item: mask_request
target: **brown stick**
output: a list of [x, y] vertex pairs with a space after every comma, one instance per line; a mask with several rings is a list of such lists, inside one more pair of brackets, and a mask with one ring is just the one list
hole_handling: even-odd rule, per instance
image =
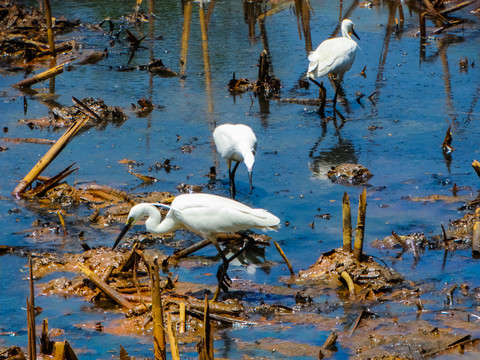
[[27, 312], [28, 310], [27, 321], [29, 318], [28, 325], [28, 332], [29, 354], [29, 359], [36, 360], [36, 338], [35, 315], [35, 304], [33, 276], [33, 263], [31, 255], [29, 257], [29, 280], [30, 298], [27, 302]]
[[296, 276], [295, 275], [294, 271], [288, 259], [278, 243], [275, 241], [274, 240], [274, 244], [277, 250], [280, 254], [286, 263], [287, 266], [289, 270], [292, 277]]
[[197, 243], [196, 243], [189, 247], [175, 252], [172, 257], [175, 260], [177, 260], [187, 256], [211, 244], [211, 240], [205, 239], [201, 241]]
[[188, 43], [190, 35], [190, 28], [192, 9], [192, 0], [187, 0], [184, 5], [184, 17], [182, 37], [181, 44], [180, 69], [180, 76], [184, 76], [186, 72], [186, 68], [188, 49]]
[[212, 360], [214, 359], [213, 346], [213, 334], [210, 322], [209, 305], [209, 303], [207, 295], [205, 295], [205, 303], [204, 324], [204, 328], [203, 339], [205, 359]]
[[14, 138], [2, 137], [4, 138], [0, 138], [0, 140], [2, 140], [8, 142], [21, 143], [19, 142], [31, 143], [48, 145], [52, 145], [55, 144], [55, 140], [44, 139], [32, 138]]
[[67, 145], [73, 138], [82, 126], [85, 125], [89, 118], [85, 116], [85, 118], [74, 123], [70, 127], [56, 142], [47, 152], [37, 163], [17, 186], [13, 191], [11, 195], [18, 196], [24, 192], [27, 187], [39, 176]]
[[350, 337], [352, 336], [355, 331], [358, 327], [360, 323], [362, 318], [363, 318], [365, 311], [366, 310], [362, 310], [358, 316], [357, 317], [354, 323], [350, 332]]
[[476, 2], [476, 0], [473, 0], [469, 1], [465, 1], [461, 3], [446, 9], [439, 11], [439, 14], [443, 15], [453, 12], [469, 5], [475, 2]]
[[352, 239], [352, 235], [351, 212], [351, 208], [350, 203], [349, 196], [345, 191], [342, 201], [343, 228], [343, 249], [345, 252], [352, 253], [352, 244], [351, 246]]
[[328, 337], [322, 346], [324, 349], [331, 350], [333, 347], [338, 337], [337, 331], [333, 330]]
[[180, 302], [179, 310], [180, 326], [179, 333], [181, 334], [185, 332], [186, 330], [186, 315], [185, 306], [185, 302]]
[[170, 349], [172, 356], [172, 360], [180, 360], [178, 345], [175, 332], [175, 328], [174, 324], [171, 319], [171, 315], [169, 313], [167, 320], [167, 328], [169, 337], [170, 345]]
[[152, 277], [152, 309], [153, 321], [154, 351], [154, 355], [155, 359], [166, 360], [166, 346], [164, 326], [163, 319], [163, 310], [161, 298], [159, 275], [159, 267], [157, 262], [155, 261], [153, 266]]
[[48, 328], [48, 320], [46, 317], [43, 321], [42, 327], [42, 331], [40, 345], [40, 352], [45, 355], [51, 355], [53, 354], [54, 346], [54, 341], [51, 341], [49, 337]]
[[54, 34], [52, 24], [51, 8], [50, 4], [50, 0], [44, 0], [45, 8], [45, 12], [47, 27], [47, 34], [50, 51], [50, 54], [55, 57], [56, 55], [55, 47]]
[[124, 297], [113, 288], [101, 280], [99, 276], [98, 276], [92, 271], [85, 266], [78, 262], [77, 265], [84, 274], [100, 289], [110, 298], [118, 304], [123, 307], [129, 310], [133, 309], [134, 307], [133, 305], [123, 298]]
[[366, 201], [366, 189], [365, 187], [360, 197], [358, 209], [358, 213], [357, 226], [355, 237], [354, 248], [354, 256], [356, 260], [360, 262], [361, 260], [363, 249], [364, 233], [365, 229], [366, 209], [367, 204]]
[[30, 86], [55, 76], [63, 72], [64, 68], [68, 63], [63, 63], [61, 64], [56, 66], [39, 74], [29, 78], [23, 80], [11, 86], [16, 87], [30, 87]]

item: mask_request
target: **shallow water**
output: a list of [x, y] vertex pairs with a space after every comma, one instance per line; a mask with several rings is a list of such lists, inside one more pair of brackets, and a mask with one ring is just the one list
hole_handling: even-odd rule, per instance
[[[436, 194], [451, 195], [453, 184], [467, 188], [458, 194], [477, 196], [479, 179], [470, 164], [478, 156], [480, 74], [477, 66], [461, 73], [459, 63], [462, 57], [479, 64], [480, 34], [479, 19], [466, 11], [458, 12], [466, 23], [433, 37], [422, 47], [418, 35], [418, 15], [404, 4], [405, 20], [404, 29], [395, 35], [388, 26], [390, 2], [367, 9], [354, 6], [348, 16], [355, 22], [361, 48], [351, 69], [345, 76], [343, 86], [346, 96], [337, 106], [348, 121], [337, 131], [332, 120], [324, 127], [314, 107], [269, 101], [267, 112], [250, 93], [234, 96], [228, 93], [227, 84], [231, 77], [255, 79], [257, 75], [257, 60], [264, 46], [257, 24], [255, 38], [249, 38], [241, 1], [215, 2], [208, 30], [211, 88], [205, 71], [197, 4], [194, 3], [185, 79], [153, 77], [144, 71], [116, 72], [120, 65], [138, 66], [147, 64], [151, 58], [161, 58], [167, 67], [178, 71], [183, 19], [181, 2], [156, 3], [155, 40], [147, 38], [131, 60], [127, 41], [117, 40], [112, 48], [107, 34], [81, 28], [60, 38], [74, 38], [87, 49], [109, 49], [110, 56], [96, 65], [79, 66], [57, 77], [55, 84], [56, 102], [66, 106], [72, 105], [71, 96], [102, 98], [106, 104], [123, 107], [130, 117], [122, 126], [111, 125], [102, 130], [93, 128], [78, 135], [49, 167], [43, 175], [54, 175], [74, 161], [81, 169], [67, 179], [70, 184], [94, 181], [129, 192], [171, 191], [175, 195], [179, 183], [207, 185], [209, 167], [215, 165], [220, 178], [208, 192], [228, 196], [227, 166], [216, 154], [211, 134], [215, 126], [227, 122], [248, 124], [259, 139], [253, 176], [254, 190], [249, 194], [246, 170], [241, 164], [237, 173], [237, 200], [252, 206], [265, 208], [291, 224], [270, 235], [280, 243], [296, 271], [308, 268], [323, 252], [341, 246], [341, 201], [344, 191], [348, 192], [354, 210], [363, 187], [347, 187], [331, 183], [325, 175], [330, 167], [345, 162], [358, 162], [374, 173], [367, 189], [368, 202], [365, 251], [382, 259], [413, 281], [434, 282], [439, 289], [463, 282], [474, 288], [480, 286], [478, 278], [479, 265], [466, 250], [450, 254], [442, 270], [443, 251], [426, 251], [414, 268], [413, 256], [407, 253], [402, 260], [392, 262], [392, 252], [376, 250], [369, 245], [373, 240], [390, 235], [392, 230], [402, 235], [422, 231], [428, 236], [441, 233], [441, 223], [447, 228], [450, 220], [462, 217], [461, 204], [409, 202], [406, 197]], [[21, 232], [29, 229], [35, 219], [58, 221], [56, 217], [12, 198], [10, 192], [47, 150], [45, 145], [1, 143], [9, 149], [0, 154], [3, 172], [0, 190], [0, 244], [81, 252], [74, 234], [54, 242], [27, 238]], [[89, 349], [81, 358], [108, 358], [122, 343], [132, 356], [151, 356], [150, 345], [138, 345], [135, 340], [80, 330], [72, 324], [98, 319], [100, 313], [103, 321], [121, 315], [104, 313], [83, 300], [41, 297], [36, 302], [45, 310], [37, 319], [49, 318], [50, 326], [65, 329], [65, 337], [77, 348]], [[315, 98], [318, 94], [315, 85], [304, 91], [295, 86], [307, 67], [305, 39], [291, 5], [265, 20], [266, 37], [275, 75], [282, 81], [281, 97]], [[0, 126], [8, 128], [7, 137], [32, 137], [58, 139], [64, 131], [30, 129], [18, 123], [19, 119], [45, 117], [50, 109], [28, 95], [28, 112], [23, 114], [23, 94], [10, 86], [24, 78], [22, 73], [0, 76]], [[28, 288], [22, 268], [26, 262], [25, 258], [2, 256], [0, 260], [0, 302], [0, 332], [26, 329], [26, 316], [23, 309]], [[223, 357], [240, 358], [232, 338], [251, 343], [257, 337], [285, 337], [294, 342], [322, 345], [329, 333], [318, 330], [316, 336], [305, 336], [313, 330], [307, 327], [296, 331], [271, 334], [269, 329], [230, 329], [221, 331], [226, 341], [215, 342], [215, 347]], [[75, 3], [66, 1], [53, 4], [54, 16], [78, 17], [85, 23], [95, 24], [107, 17], [118, 19], [132, 12], [132, 2], [111, 2], [103, 1]], [[330, 1], [313, 1], [310, 25], [313, 48], [331, 35], [338, 23], [339, 3]], [[231, 267], [232, 275], [258, 283], [281, 284], [280, 277], [288, 275], [280, 255], [270, 246], [265, 259], [276, 264], [270, 271], [245, 271], [240, 267]], [[144, 185], [117, 162], [125, 158], [143, 163], [133, 171], [154, 176], [160, 180], [153, 185]], [[192, 272], [175, 268], [182, 280], [213, 284], [216, 277], [202, 277], [203, 273], [216, 271], [215, 265]], [[115, 234], [89, 229], [84, 236], [91, 246], [112, 246]], [[161, 107], [141, 119], [130, 109], [130, 105], [145, 96]], [[441, 147], [447, 128], [451, 125], [454, 149], [451, 164], [446, 164]], [[73, 225], [91, 212], [82, 207], [68, 210], [67, 224]], [[166, 174], [164, 170], [149, 173], [148, 168], [166, 159], [181, 169]], [[0, 337], [0, 344], [27, 344], [25, 330], [15, 338]], [[127, 25], [137, 34], [148, 34], [148, 23], [138, 27]], [[442, 310], [443, 299], [432, 299], [431, 310]], [[340, 349], [335, 358], [348, 358], [346, 349]], [[194, 145], [192, 153], [181, 152], [183, 145]], [[324, 79], [329, 99], [334, 95], [330, 84]], [[357, 90], [366, 95], [358, 103], [355, 99]], [[58, 309], [69, 317], [58, 316], [50, 309]], [[281, 299], [282, 304], [293, 305], [294, 299]], [[343, 4], [343, 14], [353, 4], [349, 1]], [[375, 91], [379, 91], [373, 102], [366, 98]], [[200, 254], [211, 256], [215, 251], [209, 248]], [[415, 309], [403, 307], [404, 314], [414, 313]], [[315, 216], [330, 213], [330, 221]], [[273, 356], [259, 351], [250, 356]], [[174, 248], [158, 244], [170, 254]], [[366, 65], [366, 78], [358, 75]], [[20, 208], [20, 213], [8, 213], [12, 208]], [[48, 82], [42, 88], [48, 93]]]

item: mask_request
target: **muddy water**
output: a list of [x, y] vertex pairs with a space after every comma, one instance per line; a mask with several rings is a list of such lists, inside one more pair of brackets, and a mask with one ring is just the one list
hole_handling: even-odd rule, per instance
[[[78, 135], [44, 173], [52, 176], [74, 161], [81, 169], [67, 180], [71, 185], [94, 181], [129, 192], [170, 191], [176, 195], [179, 183], [205, 185], [205, 192], [228, 196], [227, 167], [216, 154], [211, 135], [215, 126], [227, 122], [248, 124], [256, 133], [258, 141], [253, 194], [248, 193], [248, 177], [242, 164], [237, 173], [237, 199], [251, 206], [266, 208], [287, 222], [275, 235], [296, 271], [309, 267], [324, 252], [341, 245], [341, 199], [346, 190], [355, 209], [363, 187], [347, 187], [331, 183], [325, 175], [330, 167], [345, 162], [362, 164], [374, 174], [367, 188], [368, 201], [365, 251], [382, 259], [415, 282], [429, 282], [436, 290], [465, 282], [473, 289], [480, 285], [477, 275], [480, 266], [467, 249], [449, 254], [443, 269], [444, 251], [426, 251], [414, 267], [411, 253], [396, 261], [392, 251], [372, 249], [370, 242], [389, 235], [393, 229], [400, 235], [423, 231], [427, 237], [441, 233], [441, 224], [448, 228], [449, 220], [462, 217], [461, 202], [413, 202], [407, 198], [437, 194], [451, 196], [454, 183], [461, 188], [459, 195], [475, 198], [480, 180], [470, 166], [478, 156], [480, 74], [477, 66], [460, 72], [460, 58], [479, 64], [480, 33], [479, 19], [464, 9], [458, 14], [466, 23], [430, 37], [423, 46], [418, 35], [418, 14], [404, 3], [404, 28], [389, 27], [398, 16], [389, 1], [367, 10], [345, 1], [342, 8], [355, 23], [361, 49], [351, 70], [345, 75], [343, 89], [345, 93], [338, 106], [347, 122], [323, 122], [313, 107], [270, 101], [262, 103], [250, 93], [231, 96], [226, 87], [231, 77], [256, 79], [258, 56], [266, 46], [270, 54], [275, 75], [282, 81], [281, 97], [316, 98], [316, 86], [306, 90], [296, 86], [306, 70], [308, 43], [290, 3], [265, 21], [264, 33], [256, 26], [254, 35], [250, 37], [241, 2], [217, 2], [213, 8], [208, 27], [208, 57], [210, 69], [205, 70], [197, 3], [193, 9], [185, 78], [164, 78], [139, 70], [119, 72], [119, 66], [145, 66], [152, 58], [161, 59], [167, 67], [179, 71], [183, 15], [180, 1], [155, 6], [156, 20], [151, 24], [125, 24], [120, 17], [132, 13], [132, 3], [90, 2], [74, 3], [67, 1], [53, 5], [54, 15], [80, 19], [85, 24], [96, 24], [108, 17], [116, 20], [116, 32], [122, 24], [141, 37], [155, 31], [132, 56], [124, 33], [114, 40], [105, 32], [82, 27], [61, 37], [75, 40], [86, 49], [109, 50], [109, 57], [94, 65], [74, 65], [74, 69], [57, 77], [55, 84], [56, 103], [71, 106], [71, 96], [101, 98], [109, 105], [122, 107], [130, 118], [123, 124], [102, 129], [93, 128]], [[0, 184], [0, 244], [25, 246], [34, 249], [81, 252], [76, 235], [89, 208], [69, 208], [67, 222], [72, 229], [68, 237], [31, 238], [24, 235], [35, 219], [58, 222], [57, 216], [10, 197], [10, 191], [48, 149], [44, 145], [1, 143], [9, 149], [1, 153], [2, 177]], [[104, 321], [124, 315], [106, 313], [79, 299], [41, 298], [36, 302], [45, 310], [37, 319], [48, 317], [52, 327], [61, 328], [75, 348], [86, 349], [81, 358], [110, 358], [122, 343], [133, 356], [151, 356], [151, 344], [137, 344], [138, 339], [117, 338], [74, 326], [89, 321]], [[0, 257], [0, 332], [16, 331], [17, 337], [0, 336], [0, 345], [26, 343], [24, 301], [28, 290], [23, 269], [26, 259], [14, 256]], [[5, 136], [57, 139], [64, 130], [31, 129], [17, 121], [47, 116], [49, 108], [36, 97], [27, 96], [28, 108], [24, 115], [22, 93], [10, 86], [25, 77], [22, 72], [0, 75], [0, 126], [9, 129]], [[242, 358], [235, 341], [251, 342], [267, 336], [317, 346], [322, 345], [330, 331], [308, 326], [284, 333], [281, 328], [228, 329], [221, 332], [222, 340], [215, 343], [221, 357]], [[274, 266], [231, 267], [231, 275], [257, 283], [282, 284], [280, 277], [289, 275], [279, 254], [271, 246], [264, 259]], [[313, 1], [310, 23], [313, 48], [333, 33], [339, 18], [339, 3], [329, 1]], [[213, 284], [216, 265], [192, 270], [176, 269], [182, 280]], [[111, 231], [84, 228], [86, 241], [92, 246], [111, 246], [120, 225]], [[156, 177], [158, 182], [145, 186], [118, 161], [127, 158], [141, 163], [133, 171]], [[138, 116], [129, 105], [146, 96], [158, 107], [145, 117]], [[450, 125], [455, 151], [447, 162], [440, 146]], [[257, 293], [248, 298], [253, 302], [278, 301], [287, 306], [295, 304], [293, 298], [272, 299]], [[332, 314], [350, 326], [356, 316], [342, 307]], [[153, 170], [167, 159], [181, 169], [169, 172]], [[445, 299], [428, 298], [430, 311], [443, 310]], [[218, 180], [209, 185], [206, 175], [213, 164], [218, 168]], [[251, 356], [283, 357], [257, 349], [243, 350]], [[398, 314], [415, 316], [411, 306], [396, 306]], [[335, 358], [347, 358], [352, 349], [340, 348]], [[334, 94], [331, 85], [324, 79], [329, 100]], [[32, 87], [47, 94], [49, 83]], [[334, 301], [319, 294], [314, 300], [320, 302]], [[174, 248], [157, 243], [162, 250], [171, 253]], [[201, 251], [201, 255], [214, 256], [212, 248]], [[427, 20], [427, 33], [431, 35], [433, 23]], [[183, 146], [192, 146], [192, 152], [181, 151]], [[356, 92], [366, 95], [356, 102]], [[329, 213], [329, 220], [317, 216]], [[177, 237], [190, 236], [178, 231]], [[366, 97], [377, 92], [371, 101]], [[365, 68], [366, 78], [359, 74]]]

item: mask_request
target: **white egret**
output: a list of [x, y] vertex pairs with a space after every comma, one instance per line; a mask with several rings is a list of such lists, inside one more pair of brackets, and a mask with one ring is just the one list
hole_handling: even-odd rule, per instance
[[[151, 203], [143, 203], [133, 206], [129, 212], [126, 224], [113, 245], [114, 250], [126, 232], [139, 220], [147, 217], [145, 224], [147, 231], [159, 235], [183, 228], [205, 237], [214, 244], [222, 258], [223, 262], [220, 266], [217, 273], [218, 287], [213, 300], [217, 299], [220, 289], [227, 291], [230, 280], [227, 274], [228, 263], [240, 254], [236, 253], [228, 260], [219, 245], [217, 239], [218, 233], [237, 232], [253, 228], [265, 230], [273, 230], [278, 227], [280, 222], [279, 218], [263, 209], [254, 209], [234, 200], [216, 195], [196, 193], [197, 194], [183, 194], [176, 197], [170, 205]], [[170, 209], [163, 220], [157, 207], [164, 207]]]
[[[218, 153], [226, 160], [229, 173], [229, 185], [231, 197], [235, 198], [236, 192], [235, 183], [234, 181], [235, 173], [240, 162], [244, 162], [247, 168], [248, 172], [250, 188], [250, 193], [252, 190], [252, 171], [255, 160], [255, 156], [257, 145], [257, 140], [253, 131], [249, 126], [242, 124], [225, 124], [217, 126], [213, 133], [213, 137]], [[231, 167], [232, 161], [236, 162], [232, 171]]]
[[352, 34], [360, 40], [354, 29], [354, 23], [348, 19], [344, 19], [341, 25], [342, 37], [327, 39], [320, 44], [315, 51], [311, 52], [308, 58], [310, 62], [308, 67], [307, 76], [311, 79], [315, 80], [320, 77], [329, 74], [333, 74], [336, 78], [335, 95], [333, 101], [333, 108], [335, 114], [336, 101], [341, 82], [346, 71], [350, 69], [354, 61], [358, 45], [351, 37]]

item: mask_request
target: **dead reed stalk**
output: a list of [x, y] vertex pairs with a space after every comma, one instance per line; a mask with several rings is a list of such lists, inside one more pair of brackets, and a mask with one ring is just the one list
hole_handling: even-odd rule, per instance
[[352, 253], [352, 247], [351, 243], [352, 239], [352, 235], [351, 212], [351, 208], [350, 203], [349, 196], [345, 191], [342, 201], [343, 228], [343, 249], [345, 252]]
[[362, 257], [363, 249], [364, 233], [365, 229], [366, 209], [367, 204], [366, 201], [366, 189], [365, 187], [360, 196], [358, 210], [357, 226], [356, 230], [354, 246], [354, 256], [356, 260], [360, 262]]
[[152, 309], [153, 321], [154, 351], [154, 355], [155, 359], [166, 360], [166, 346], [164, 326], [163, 317], [163, 308], [162, 306], [161, 295], [159, 273], [159, 267], [157, 262], [155, 258], [153, 267], [152, 278]]
[[37, 163], [17, 186], [13, 191], [12, 195], [19, 197], [48, 166], [60, 153], [73, 138], [77, 133], [82, 126], [86, 124], [89, 118], [85, 117], [84, 119], [77, 121], [73, 124], [70, 127], [56, 142], [47, 152]]

